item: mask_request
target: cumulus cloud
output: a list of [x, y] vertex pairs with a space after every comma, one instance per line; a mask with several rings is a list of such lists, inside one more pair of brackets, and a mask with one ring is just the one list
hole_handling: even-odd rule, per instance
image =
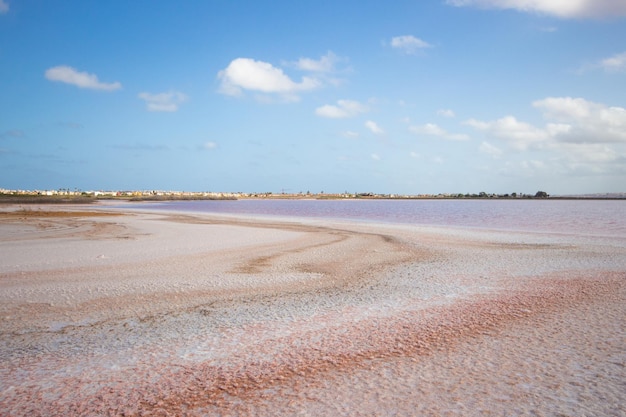
[[626, 2], [617, 0], [446, 0], [447, 4], [459, 7], [468, 6], [473, 6], [481, 8], [500, 9], [512, 9], [524, 12], [532, 12], [550, 15], [562, 18], [596, 18], [622, 16], [626, 16]]
[[604, 59], [600, 63], [600, 67], [602, 67], [605, 71], [610, 72], [626, 71], [626, 52], [621, 52], [623, 53], [616, 54], [608, 58]]
[[81, 72], [69, 66], [58, 66], [47, 69], [45, 72], [45, 76], [48, 80], [66, 83], [72, 85], [83, 88], [106, 91], [113, 91], [123, 88], [120, 82], [106, 83], [100, 82], [98, 78], [95, 74], [90, 74], [86, 72]]
[[607, 73], [615, 73], [626, 72], [626, 52], [620, 52], [622, 53], [617, 53], [609, 57], [593, 62], [589, 62], [582, 65], [575, 71], [579, 74], [583, 74], [592, 71], [598, 70], [602, 70]]
[[318, 107], [315, 111], [316, 114], [321, 117], [334, 118], [349, 118], [368, 111], [368, 107], [357, 101], [351, 100], [338, 100], [336, 105], [326, 105]]
[[486, 154], [490, 155], [491, 157], [495, 159], [499, 159], [503, 153], [504, 152], [500, 149], [496, 147], [485, 141], [483, 141], [479, 147], [479, 151]]
[[9, 9], [9, 4], [4, 1], [5, 0], [0, 0], [0, 14], [8, 13]]
[[549, 133], [545, 130], [517, 120], [514, 116], [506, 116], [497, 120], [488, 122], [471, 119], [467, 120], [465, 124], [496, 138], [508, 141], [513, 148], [520, 150], [525, 150], [533, 145], [544, 141], [549, 138]]
[[435, 124], [429, 124], [431, 123], [419, 126], [410, 126], [409, 129], [412, 132], [418, 134], [424, 134], [428, 135], [441, 136], [445, 134], [445, 130], [441, 128]]
[[441, 109], [437, 111], [437, 114], [440, 116], [450, 118], [454, 118], [455, 116], [455, 114], [453, 110], [447, 109]]
[[374, 121], [369, 120], [365, 122], [365, 127], [371, 131], [373, 133], [377, 135], [381, 135], [385, 133], [383, 129], [378, 126]]
[[453, 134], [446, 131], [446, 130], [435, 124], [427, 123], [427, 124], [416, 126], [410, 126], [409, 129], [412, 133], [419, 135], [427, 135], [434, 136], [448, 140], [454, 140], [458, 141], [469, 140], [469, 136], [462, 134]]
[[606, 145], [602, 144], [562, 144], [561, 149], [567, 150], [566, 155], [568, 162], [580, 162], [603, 163], [610, 163], [625, 158], [620, 156], [617, 152]]
[[185, 94], [175, 91], [169, 91], [171, 92], [153, 94], [145, 92], [141, 93], [137, 96], [146, 102], [147, 110], [155, 112], [174, 112], [178, 110], [180, 104], [187, 100], [187, 96]]
[[314, 72], [323, 72], [321, 73], [333, 72], [335, 69], [335, 65], [339, 59], [335, 54], [329, 51], [325, 56], [320, 57], [320, 59], [316, 60], [309, 58], [301, 58], [293, 64], [296, 68], [303, 71]]
[[269, 94], [277, 94], [282, 95], [287, 98], [294, 99], [297, 93], [312, 90], [320, 86], [320, 82], [314, 78], [308, 77], [303, 77], [300, 82], [293, 81], [290, 77], [285, 74], [282, 69], [275, 67], [269, 63], [248, 58], [236, 58], [226, 68], [218, 73], [218, 77], [221, 82], [219, 90], [222, 94], [234, 96], [240, 96], [244, 90]]
[[[522, 151], [531, 149], [555, 152], [556, 156], [551, 160], [565, 172], [593, 173], [625, 171], [621, 165], [626, 159], [624, 151], [626, 144], [626, 109], [621, 107], [613, 107], [579, 98], [563, 97], [549, 97], [532, 103], [535, 108], [541, 111], [546, 122], [544, 126], [539, 127], [519, 121], [514, 116], [507, 116], [494, 121], [482, 121], [471, 119], [465, 122], [490, 137], [501, 140], [515, 149]], [[486, 145], [480, 147], [482, 152], [491, 153], [492, 149]]]
[[547, 125], [545, 130], [559, 141], [581, 143], [602, 143], [619, 142], [626, 143], [626, 109], [622, 107], [610, 106], [600, 103], [588, 101], [582, 98], [560, 97], [550, 97], [533, 102], [534, 107], [543, 110], [544, 118], [554, 122]]
[[391, 39], [391, 46], [395, 49], [397, 49], [407, 54], [415, 54], [418, 50], [433, 47], [430, 44], [422, 40], [411, 35], [404, 35], [402, 36], [396, 36]]

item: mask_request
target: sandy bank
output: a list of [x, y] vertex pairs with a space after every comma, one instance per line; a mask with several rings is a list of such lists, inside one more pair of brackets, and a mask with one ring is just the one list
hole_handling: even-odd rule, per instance
[[139, 212], [90, 215], [85, 209], [63, 207], [29, 215], [0, 214], [0, 415], [261, 415], [390, 415], [413, 415], [415, 410], [440, 415], [568, 414], [585, 408], [591, 416], [625, 414], [626, 346], [626, 242], [530, 235], [519, 235], [297, 220], [279, 221]]

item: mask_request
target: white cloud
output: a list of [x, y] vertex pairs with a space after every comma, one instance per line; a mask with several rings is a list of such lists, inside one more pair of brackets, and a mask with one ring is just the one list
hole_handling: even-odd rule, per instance
[[379, 154], [374, 153], [371, 154], [371, 159], [378, 161], [382, 158], [378, 155]]
[[9, 9], [9, 4], [4, 1], [5, 0], [0, 0], [0, 14], [8, 13]]
[[465, 122], [465, 124], [496, 138], [506, 140], [515, 148], [519, 150], [525, 150], [530, 146], [544, 141], [549, 138], [549, 134], [544, 130], [523, 122], [518, 121], [514, 116], [507, 116], [494, 121], [486, 122], [471, 119]]
[[314, 59], [305, 57], [301, 58], [297, 61], [293, 62], [284, 62], [283, 65], [291, 67], [301, 71], [312, 73], [315, 81], [320, 85], [325, 85], [338, 86], [343, 84], [345, 80], [336, 76], [336, 74], [349, 72], [350, 68], [337, 69], [338, 63], [347, 61], [346, 58], [339, 57], [329, 50], [326, 55], [322, 56], [318, 59]]
[[604, 144], [560, 144], [559, 148], [567, 151], [565, 154], [568, 161], [576, 163], [607, 163], [616, 161], [620, 158], [618, 153]]
[[391, 38], [391, 46], [396, 49], [400, 50], [407, 54], [413, 54], [421, 49], [433, 47], [430, 44], [422, 40], [411, 35], [405, 35]]
[[[534, 107], [541, 110], [547, 122], [542, 128], [518, 121], [515, 117], [511, 116], [488, 122], [471, 119], [465, 123], [483, 132], [488, 136], [502, 140], [515, 149], [551, 152], [553, 156], [543, 160], [550, 163], [553, 170], [569, 175], [625, 174], [626, 161], [626, 109], [593, 102], [581, 98], [559, 97], [549, 97], [532, 103]], [[484, 142], [479, 149], [483, 152], [494, 155], [491, 143]]]
[[118, 82], [110, 83], [104, 83], [99, 81], [98, 77], [94, 74], [90, 74], [86, 72], [81, 72], [69, 66], [56, 66], [45, 71], [45, 76], [48, 80], [61, 82], [77, 86], [77, 87], [97, 90], [110, 91], [121, 89], [122, 85]]
[[416, 134], [423, 134], [437, 136], [442, 136], [446, 133], [444, 129], [441, 128], [435, 124], [428, 124], [417, 126], [410, 126], [409, 129], [412, 132]]
[[216, 143], [212, 141], [208, 141], [203, 144], [202, 148], [206, 150], [212, 150], [216, 148], [217, 148], [217, 143]]
[[455, 114], [453, 110], [447, 109], [441, 109], [437, 111], [437, 114], [440, 116], [450, 118], [454, 118], [455, 116]]
[[457, 140], [455, 141], [470, 140], [469, 136], [462, 134], [453, 134], [449, 133], [444, 129], [435, 124], [427, 123], [427, 124], [416, 126], [409, 126], [409, 131], [415, 134], [420, 135], [427, 135], [434, 136], [449, 140]]
[[335, 65], [339, 58], [333, 53], [329, 51], [326, 55], [321, 57], [318, 61], [310, 58], [301, 58], [296, 62], [294, 63], [295, 67], [302, 71], [317, 72], [333, 72], [335, 69]]
[[622, 107], [610, 107], [600, 103], [591, 102], [581, 98], [561, 97], [550, 97], [545, 99], [533, 102], [534, 107], [543, 110], [545, 119], [557, 123], [548, 123], [545, 129], [548, 134], [559, 141], [581, 143], [600, 143], [621, 142], [626, 143], [626, 109]]
[[593, 62], [588, 62], [581, 65], [576, 71], [577, 74], [582, 74], [600, 69], [608, 73], [615, 73], [626, 72], [626, 52], [620, 52], [622, 53], [617, 53], [609, 57]]
[[351, 139], [355, 139], [359, 137], [359, 133], [358, 132], [350, 131], [345, 131], [341, 134], [346, 138]]
[[173, 112], [177, 111], [180, 104], [187, 100], [187, 96], [185, 94], [175, 91], [169, 91], [171, 92], [154, 94], [143, 92], [138, 95], [138, 97], [144, 100], [147, 106], [147, 110], [157, 112]]
[[600, 62], [600, 67], [602, 67], [605, 71], [610, 72], [626, 71], [626, 52], [621, 52], [623, 53], [616, 54], [610, 57], [605, 59]]
[[293, 98], [296, 93], [304, 91], [312, 90], [320, 86], [320, 82], [313, 78], [307, 77], [303, 77], [300, 82], [296, 82], [291, 79], [280, 69], [275, 67], [269, 63], [247, 58], [238, 58], [230, 62], [229, 66], [218, 73], [218, 77], [221, 81], [219, 92], [227, 95], [238, 96], [242, 94], [242, 90], [247, 90], [264, 93], [273, 94], [279, 94]]
[[374, 121], [369, 120], [365, 122], [365, 127], [369, 129], [372, 133], [379, 135], [381, 135], [385, 133], [383, 129], [378, 126]]
[[561, 18], [598, 18], [605, 17], [626, 16], [626, 3], [622, 0], [446, 0], [447, 4], [460, 7], [465, 6], [475, 6], [480, 8], [503, 9], [513, 9], [524, 12], [533, 12], [555, 16]]
[[368, 111], [368, 107], [357, 101], [351, 100], [338, 100], [336, 105], [325, 105], [317, 108], [315, 112], [319, 117], [336, 118], [349, 118]]
[[480, 152], [485, 153], [496, 159], [500, 158], [503, 153], [504, 152], [500, 149], [496, 147], [485, 141], [483, 141], [480, 146], [479, 149]]

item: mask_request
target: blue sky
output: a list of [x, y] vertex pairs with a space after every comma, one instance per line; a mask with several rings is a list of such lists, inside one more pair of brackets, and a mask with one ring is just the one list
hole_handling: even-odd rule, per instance
[[0, 189], [138, 189], [263, 192], [334, 192], [421, 193], [512, 192], [564, 194], [626, 191], [626, 0], [537, 0], [253, 1], [104, 1], [0, 0]]

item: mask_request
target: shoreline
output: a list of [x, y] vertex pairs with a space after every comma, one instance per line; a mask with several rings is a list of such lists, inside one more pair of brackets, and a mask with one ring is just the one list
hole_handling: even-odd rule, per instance
[[[525, 414], [531, 397], [533, 410], [546, 414], [587, 409], [602, 415], [626, 413], [623, 389], [626, 336], [626, 246], [566, 237], [478, 233], [353, 222], [264, 219], [110, 209], [105, 206], [65, 206], [57, 211], [75, 210], [74, 215], [19, 218], [0, 217], [0, 302], [1, 327], [0, 415], [131, 414], [194, 415], [259, 414], [292, 415], [303, 410], [312, 414], [412, 414], [416, 409], [437, 414], [481, 415], [480, 410], [494, 413]], [[554, 371], [564, 359], [577, 361], [573, 366], [604, 371], [601, 385], [572, 401], [541, 393], [544, 382], [560, 381], [568, 393], [587, 390], [587, 376], [568, 370]], [[475, 356], [463, 353], [486, 345], [497, 346], [507, 364], [494, 368], [501, 359], [482, 354], [469, 366], [461, 366]], [[513, 364], [523, 357], [527, 374], [516, 375]], [[94, 210], [117, 215], [80, 216], [76, 213]], [[457, 382], [453, 396], [440, 386]], [[544, 349], [544, 345], [570, 346], [563, 351]], [[514, 380], [527, 395], [513, 395]], [[555, 323], [571, 331], [555, 336]], [[489, 407], [477, 406], [476, 390]], [[606, 329], [620, 332], [607, 342]], [[537, 371], [547, 364], [552, 367], [548, 374]], [[505, 395], [510, 396], [499, 406], [493, 402]], [[580, 337], [580, 346], [571, 340], [574, 333]]]
[[154, 196], [155, 195], [145, 195], [131, 196], [132, 192], [126, 195], [114, 196], [98, 196], [92, 193], [47, 195], [26, 192], [21, 194], [0, 194], [0, 206], [16, 204], [57, 204], [62, 205], [87, 204], [113, 202], [125, 202], [134, 203], [149, 202], [204, 201], [274, 200], [343, 200], [347, 201], [404, 200], [480, 200], [484, 201], [513, 200], [523, 201], [534, 200], [542, 201], [551, 200], [626, 200], [626, 193], [605, 193], [578, 195], [554, 195], [540, 196], [529, 194], [522, 194], [515, 196], [505, 194], [487, 193], [483, 196], [476, 194], [448, 193], [421, 195], [384, 194], [332, 194], [284, 194], [262, 193], [235, 193], [229, 192], [223, 193], [195, 192]]

